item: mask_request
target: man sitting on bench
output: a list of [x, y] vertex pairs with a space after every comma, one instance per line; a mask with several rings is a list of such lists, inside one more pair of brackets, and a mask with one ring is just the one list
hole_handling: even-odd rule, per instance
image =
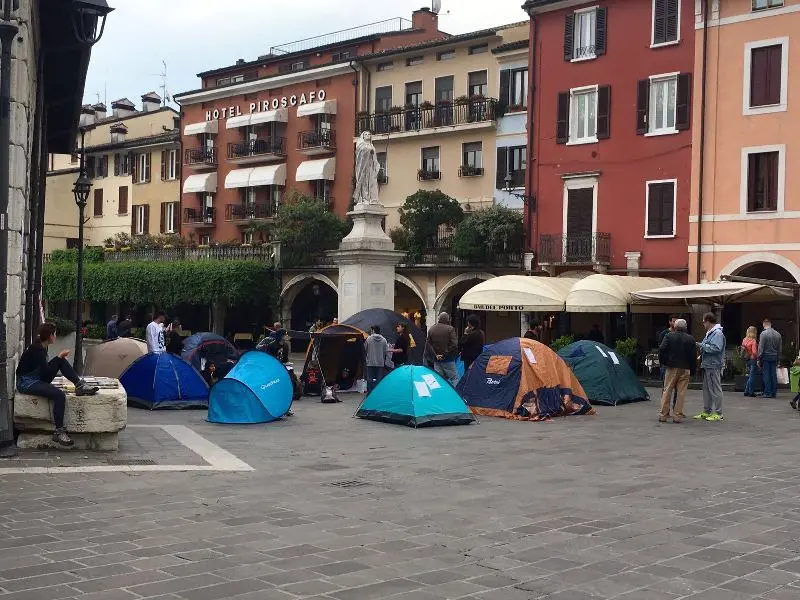
[[55, 326], [47, 322], [39, 327], [38, 338], [23, 352], [16, 370], [18, 392], [43, 397], [52, 401], [55, 430], [53, 440], [60, 445], [67, 446], [73, 445], [73, 440], [67, 435], [64, 424], [66, 393], [52, 384], [53, 379], [60, 373], [75, 385], [75, 395], [80, 396], [88, 396], [96, 394], [99, 388], [88, 385], [80, 378], [65, 358], [70, 355], [70, 350], [63, 350], [54, 358], [48, 362], [48, 347], [56, 341]]

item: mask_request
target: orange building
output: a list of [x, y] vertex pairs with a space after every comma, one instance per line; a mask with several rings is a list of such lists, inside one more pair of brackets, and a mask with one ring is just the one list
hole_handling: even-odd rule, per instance
[[273, 47], [268, 54], [248, 63], [241, 59], [229, 67], [200, 73], [202, 88], [175, 96], [181, 107], [183, 130], [182, 234], [204, 243], [252, 240], [251, 224], [272, 221], [285, 194], [294, 190], [326, 201], [341, 216], [350, 208], [354, 167], [354, 136], [360, 73], [351, 62], [359, 56], [447, 36], [438, 30], [438, 16], [426, 8], [413, 13], [412, 20], [394, 19]]

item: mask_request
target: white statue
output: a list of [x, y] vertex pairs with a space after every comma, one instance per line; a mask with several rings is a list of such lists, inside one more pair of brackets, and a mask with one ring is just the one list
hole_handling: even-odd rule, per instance
[[370, 131], [364, 131], [356, 144], [356, 160], [355, 171], [356, 179], [354, 193], [354, 204], [379, 204], [378, 196], [379, 192], [378, 183], [378, 177], [380, 166], [372, 140]]

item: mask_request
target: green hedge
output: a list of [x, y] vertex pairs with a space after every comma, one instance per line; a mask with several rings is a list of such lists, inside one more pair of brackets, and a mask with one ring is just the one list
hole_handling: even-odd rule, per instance
[[[53, 251], [50, 255], [49, 263], [77, 263], [77, 249], [59, 249]], [[103, 248], [99, 247], [86, 247], [84, 250], [84, 263], [91, 263], [102, 262], [104, 259]]]
[[[267, 296], [274, 299], [275, 286], [272, 268], [256, 261], [191, 261], [157, 262], [131, 261], [115, 263], [98, 262], [85, 264], [84, 300], [95, 302], [125, 303], [142, 304], [152, 303], [163, 306], [174, 306], [180, 303], [207, 304], [218, 299], [225, 299], [233, 304]], [[47, 301], [67, 301], [76, 299], [76, 263], [52, 262], [44, 265], [43, 274], [43, 294]]]

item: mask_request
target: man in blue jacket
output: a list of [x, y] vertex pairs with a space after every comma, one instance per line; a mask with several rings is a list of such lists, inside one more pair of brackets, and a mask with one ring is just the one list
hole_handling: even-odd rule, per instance
[[721, 377], [724, 366], [724, 358], [726, 343], [722, 327], [717, 322], [716, 316], [712, 313], [706, 313], [703, 318], [703, 324], [707, 331], [704, 339], [696, 344], [701, 354], [701, 367], [703, 371], [703, 390], [704, 408], [703, 412], [695, 416], [694, 419], [710, 421], [714, 422], [723, 420], [722, 409], [723, 394], [721, 384]]

